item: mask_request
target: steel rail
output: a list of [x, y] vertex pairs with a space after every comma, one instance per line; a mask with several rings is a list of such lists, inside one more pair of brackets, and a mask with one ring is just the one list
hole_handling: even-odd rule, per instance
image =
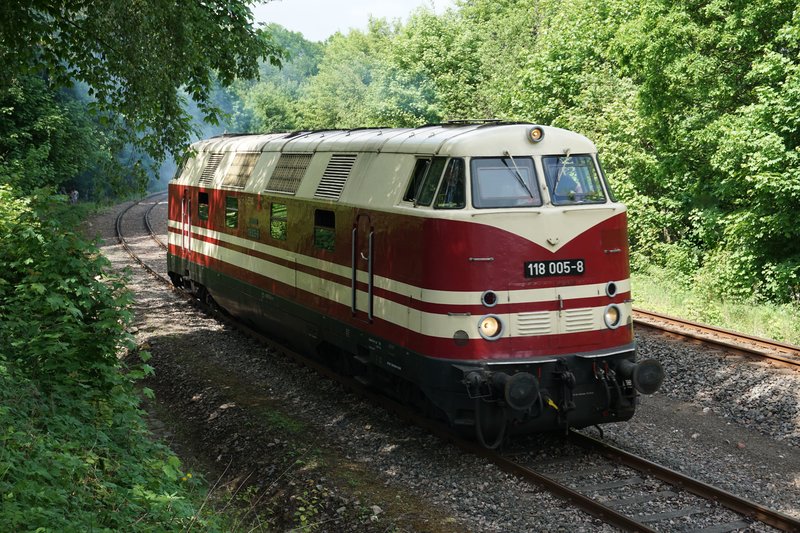
[[[476, 442], [464, 439], [453, 433], [452, 429], [443, 423], [425, 416], [350, 377], [341, 375], [322, 363], [299, 353], [227, 315], [212, 313], [217, 318], [253, 339], [289, 357], [340, 384], [355, 394], [388, 411], [402, 419], [467, 452], [490, 461], [500, 469], [540, 488], [610, 525], [632, 532], [652, 533], [658, 530], [530, 468], [502, 455], [496, 451], [481, 447]], [[800, 532], [800, 521], [702, 482], [573, 430], [569, 436], [580, 445], [593, 448], [599, 453], [625, 465], [704, 498], [715, 502], [742, 515], [762, 522], [787, 532]]]
[[[144, 218], [145, 224], [150, 236], [163, 250], [167, 250], [168, 246], [160, 239], [153, 229], [151, 222], [151, 214], [155, 207], [156, 207], [163, 202], [154, 202], [147, 211]], [[164, 192], [155, 194], [147, 198], [155, 198], [155, 197], [169, 194], [165, 190]]]
[[132, 249], [124, 237], [122, 230], [122, 222], [126, 214], [134, 207], [140, 204], [144, 199], [132, 203], [119, 213], [115, 222], [115, 227], [116, 237], [119, 243], [132, 259], [148, 272], [163, 282], [171, 285], [170, 281], [141, 259]]
[[590, 436], [571, 430], [569, 437], [581, 446], [594, 450], [620, 463], [653, 476], [675, 486], [679, 487], [703, 498], [717, 502], [725, 507], [745, 516], [755, 519], [783, 531], [792, 532], [800, 532], [800, 521], [777, 511], [768, 508], [701, 481], [628, 452]]
[[[781, 364], [796, 369], [800, 366], [800, 347], [760, 337], [737, 332], [727, 329], [686, 320], [671, 316], [649, 311], [634, 308], [634, 323], [646, 327], [664, 331], [706, 343], [715, 345], [747, 354], [769, 359]], [[786, 357], [778, 354], [771, 350], [786, 352], [797, 358]], [[754, 343], [762, 347], [762, 349], [748, 345], [747, 343]], [[643, 319], [645, 316], [655, 321], [651, 322]], [[701, 332], [687, 330], [686, 328], [693, 328]], [[678, 325], [676, 327], [670, 327], [666, 324]], [[700, 333], [704, 331], [709, 334]]]
[[626, 531], [647, 533], [658, 531], [600, 502], [532, 469], [503, 456], [494, 451], [478, 446], [476, 443], [460, 439], [455, 442], [460, 448], [480, 457], [487, 459], [504, 471], [537, 485], [549, 492], [608, 524], [615, 526]]
[[499, 454], [495, 451], [484, 448], [473, 441], [466, 440], [454, 434], [451, 428], [443, 423], [420, 414], [409, 407], [347, 376], [343, 376], [324, 364], [299, 353], [226, 315], [215, 314], [213, 315], [253, 339], [295, 360], [343, 386], [355, 394], [375, 404], [397, 416], [401, 419], [425, 430], [444, 441], [449, 442], [467, 452], [490, 461], [502, 470], [535, 485], [606, 523], [626, 531], [645, 533], [657, 533], [654, 529], [563, 484]]

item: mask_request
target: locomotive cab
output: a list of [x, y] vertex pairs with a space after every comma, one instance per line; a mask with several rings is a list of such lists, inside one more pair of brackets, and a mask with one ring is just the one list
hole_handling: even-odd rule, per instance
[[[475, 298], [474, 314], [455, 307], [449, 314], [473, 316], [472, 332], [454, 331], [455, 352], [480, 355], [476, 366], [462, 359], [451, 365], [450, 377], [462, 384], [466, 393], [457, 402], [453, 388], [428, 392], [456, 426], [474, 426], [477, 437], [485, 446], [498, 446], [507, 431], [526, 432], [627, 420], [634, 414], [637, 394], [654, 394], [665, 376], [657, 360], [636, 361], [632, 325], [625, 208], [613, 196], [589, 141], [555, 131], [556, 142], [546, 143], [544, 127], [529, 128], [526, 143], [520, 140], [497, 148], [493, 155], [484, 146], [464, 146], [461, 153], [452, 150], [450, 159], [436, 158], [418, 164], [404, 198], [418, 208], [463, 210], [438, 215], [471, 221], [473, 228], [462, 233], [467, 244], [432, 238], [431, 255], [424, 259], [443, 275], [453, 276], [452, 270], [460, 269], [461, 284], [480, 290], [480, 309]], [[442, 265], [455, 257], [461, 265]], [[443, 279], [431, 279], [430, 284], [443, 285]], [[476, 225], [487, 226], [483, 232], [473, 229]]]

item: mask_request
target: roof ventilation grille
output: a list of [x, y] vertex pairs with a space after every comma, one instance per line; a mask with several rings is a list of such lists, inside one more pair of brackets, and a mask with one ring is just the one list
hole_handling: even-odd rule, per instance
[[295, 194], [311, 161], [313, 154], [287, 154], [285, 153], [281, 155], [266, 187], [266, 192], [275, 192], [287, 194]]
[[325, 198], [334, 200], [338, 200], [341, 194], [356, 160], [357, 154], [333, 154], [325, 170], [319, 185], [314, 196], [318, 198]]
[[222, 186], [228, 188], [239, 190], [243, 190], [260, 156], [260, 152], [244, 152], [236, 154], [232, 163], [224, 176]]
[[220, 163], [224, 154], [220, 153], [212, 153], [203, 171], [199, 180], [199, 185], [201, 186], [210, 187], [213, 182], [215, 172]]

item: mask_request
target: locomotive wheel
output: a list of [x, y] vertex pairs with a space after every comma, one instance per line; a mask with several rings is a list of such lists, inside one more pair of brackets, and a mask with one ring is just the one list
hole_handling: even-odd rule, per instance
[[222, 311], [220, 307], [208, 291], [204, 289], [204, 293], [201, 301], [210, 308], [213, 312], [217, 312]]
[[205, 286], [192, 282], [192, 292], [195, 297], [202, 303], [210, 308], [213, 312], [219, 311], [219, 307], [205, 287]]
[[486, 448], [491, 449], [497, 449], [503, 442], [505, 438], [507, 425], [507, 414], [506, 409], [493, 402], [485, 402], [480, 399], [476, 399], [475, 406], [475, 426], [476, 436], [480, 444]]
[[183, 288], [183, 281], [181, 276], [176, 273], [172, 272], [169, 272], [168, 274], [171, 281], [176, 288]]

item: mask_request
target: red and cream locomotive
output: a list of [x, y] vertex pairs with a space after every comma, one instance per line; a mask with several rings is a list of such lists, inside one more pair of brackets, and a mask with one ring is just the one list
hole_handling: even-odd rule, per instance
[[495, 446], [510, 432], [533, 432], [627, 420], [633, 415], [638, 393], [653, 394], [664, 377], [657, 361], [636, 362], [631, 316], [626, 208], [611, 195], [591, 142], [581, 135], [557, 128], [487, 121], [449, 123], [409, 129], [371, 129], [221, 136], [195, 143], [181, 171], [169, 185], [169, 270], [173, 281], [302, 350], [312, 351], [337, 368], [439, 414], [455, 426], [473, 431], [484, 445]]

